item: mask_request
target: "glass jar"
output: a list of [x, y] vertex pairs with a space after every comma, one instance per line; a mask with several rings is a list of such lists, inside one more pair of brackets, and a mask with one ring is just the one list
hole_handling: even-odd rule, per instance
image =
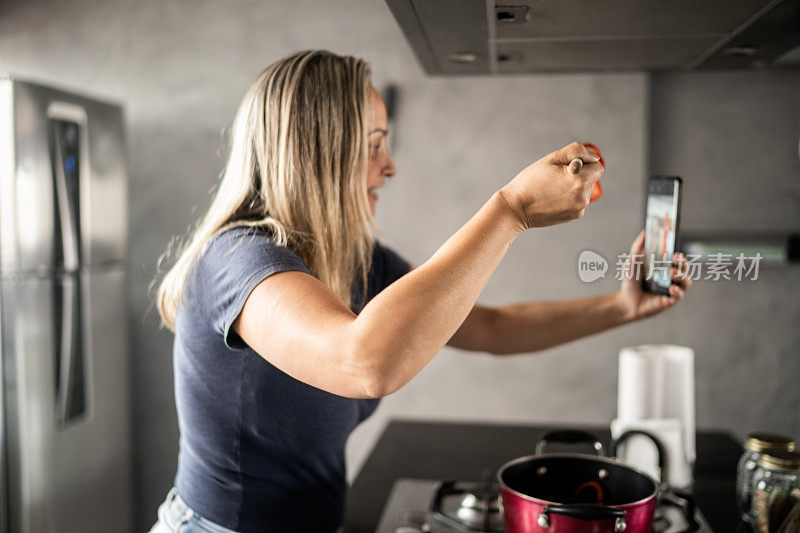
[[800, 505], [800, 452], [788, 451], [764, 451], [759, 459], [752, 477], [751, 523], [755, 532], [760, 533], [768, 533], [778, 529], [796, 505]]
[[737, 506], [742, 520], [749, 523], [751, 519], [750, 513], [751, 509], [752, 479], [753, 474], [762, 453], [769, 450], [782, 451], [793, 451], [796, 447], [791, 438], [781, 435], [761, 432], [750, 434], [744, 444], [745, 450], [738, 463], [736, 488], [737, 494]]

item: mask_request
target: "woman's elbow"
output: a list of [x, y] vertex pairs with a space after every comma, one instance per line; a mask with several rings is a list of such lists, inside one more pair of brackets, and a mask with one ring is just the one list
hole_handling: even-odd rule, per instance
[[366, 398], [371, 399], [376, 399], [385, 397], [399, 390], [405, 383], [398, 374], [397, 370], [384, 365], [376, 364], [370, 365], [361, 372], [359, 378], [360, 389]]
[[396, 390], [396, 389], [391, 386], [390, 381], [386, 377], [379, 374], [369, 374], [371, 375], [366, 375], [361, 378], [361, 384], [360, 388], [366, 399], [378, 399], [387, 396]]
[[387, 396], [401, 387], [396, 384], [396, 369], [392, 369], [391, 361], [397, 358], [396, 354], [389, 354], [385, 348], [376, 346], [372, 343], [354, 342], [348, 351], [348, 366], [354, 370], [352, 373], [357, 381], [357, 395], [367, 399], [377, 399]]

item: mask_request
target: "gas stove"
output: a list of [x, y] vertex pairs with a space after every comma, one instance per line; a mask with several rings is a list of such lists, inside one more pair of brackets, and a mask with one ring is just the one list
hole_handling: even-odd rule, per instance
[[[498, 498], [498, 488], [495, 481], [487, 478], [482, 482], [464, 482], [417, 479], [399, 479], [394, 485], [375, 533], [443, 533], [470, 532], [499, 533], [504, 531]], [[657, 507], [652, 533], [685, 533], [689, 532], [708, 533], [712, 531], [699, 510], [695, 510], [694, 524], [689, 525], [683, 513], [678, 507], [662, 504]]]

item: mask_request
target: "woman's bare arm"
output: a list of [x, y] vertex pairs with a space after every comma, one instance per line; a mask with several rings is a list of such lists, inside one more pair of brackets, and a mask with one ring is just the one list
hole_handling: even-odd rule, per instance
[[[421, 370], [450, 339], [470, 312], [484, 286], [517, 235], [527, 227], [556, 224], [582, 216], [595, 182], [602, 173], [598, 160], [577, 142], [524, 169], [512, 182], [497, 193], [427, 261], [379, 293], [356, 317], [333, 292], [313, 277], [303, 273], [285, 272], [266, 279], [251, 293], [233, 327], [246, 343], [271, 363], [299, 380], [332, 393], [349, 397], [381, 397], [399, 389]], [[577, 156], [587, 163], [579, 175], [571, 175], [565, 166]]]
[[542, 350], [606, 330], [627, 322], [630, 318], [617, 293], [613, 293], [567, 301], [545, 301], [514, 304], [497, 307], [476, 306], [462, 326], [448, 344], [461, 349], [487, 352], [497, 355], [524, 353]]
[[366, 305], [356, 317], [329, 288], [308, 274], [295, 272], [277, 274], [261, 282], [251, 294], [234, 326], [235, 330], [253, 349], [279, 368], [300, 380], [333, 393], [350, 397], [379, 397], [397, 390], [421, 370], [444, 345], [464, 320], [490, 276], [519, 232], [518, 226], [500, 195], [496, 193], [470, 221], [455, 234], [426, 262], [385, 289]]
[[688, 263], [684, 254], [676, 253], [673, 259], [675, 266], [670, 273], [673, 283], [670, 289], [670, 297], [644, 292], [641, 281], [642, 271], [641, 259], [644, 253], [644, 230], [631, 245], [629, 257], [639, 259], [626, 261], [620, 290], [614, 293], [574, 300], [533, 302], [508, 305], [496, 308], [476, 305], [448, 344], [462, 349], [480, 351], [501, 355], [530, 352], [545, 349], [603, 331], [628, 322], [648, 317], [668, 309], [680, 302], [693, 282], [687, 275]]

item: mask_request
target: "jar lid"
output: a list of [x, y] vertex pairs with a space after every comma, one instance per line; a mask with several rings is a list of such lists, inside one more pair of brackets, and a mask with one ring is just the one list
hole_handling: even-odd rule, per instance
[[758, 461], [758, 466], [771, 470], [789, 470], [791, 471], [800, 470], [800, 452], [790, 451], [769, 450], [762, 453]]
[[774, 450], [793, 451], [796, 445], [792, 439], [784, 435], [762, 432], [750, 433], [745, 443], [745, 448], [751, 451], [760, 452], [767, 450]]

